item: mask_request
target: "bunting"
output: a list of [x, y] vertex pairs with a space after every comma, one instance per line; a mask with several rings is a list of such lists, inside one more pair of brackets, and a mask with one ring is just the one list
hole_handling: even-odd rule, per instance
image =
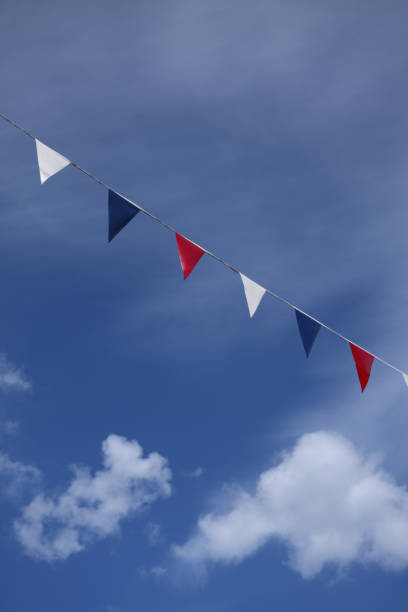
[[321, 326], [350, 345], [362, 390], [363, 392], [369, 380], [374, 359], [393, 369], [402, 375], [404, 382], [408, 387], [408, 374], [382, 359], [357, 346], [340, 333], [301, 311], [293, 304], [286, 299], [266, 289], [244, 275], [224, 260], [199, 246], [186, 238], [165, 222], [148, 211], [116, 193], [104, 183], [89, 172], [60, 154], [37, 139], [26, 130], [5, 116], [0, 113], [0, 117], [21, 131], [35, 141], [41, 182], [42, 184], [49, 178], [70, 164], [96, 182], [108, 189], [109, 243], [140, 211], [148, 216], [175, 234], [180, 261], [185, 280], [205, 253], [206, 253], [240, 276], [243, 285], [250, 316], [252, 318], [266, 292], [293, 309], [295, 313], [301, 338], [307, 357], [309, 356]]
[[363, 392], [367, 384], [370, 377], [371, 369], [374, 358], [374, 356], [366, 351], [350, 342], [349, 344], [352, 352], [356, 367], [361, 387], [362, 392]]
[[42, 184], [52, 176], [70, 164], [72, 162], [40, 141], [35, 139], [41, 184]]
[[249, 311], [250, 317], [252, 318], [258, 307], [264, 295], [266, 290], [264, 288], [241, 273], [239, 273], [242, 281]]
[[109, 190], [108, 208], [109, 222], [109, 231], [108, 242], [111, 242], [114, 237], [128, 224], [139, 211], [137, 207], [113, 191]]
[[186, 279], [192, 271], [205, 252], [202, 248], [195, 244], [176, 232], [175, 234], [176, 238], [180, 261], [181, 265], [184, 275], [184, 279]]
[[307, 316], [298, 310], [296, 308], [295, 312], [298, 326], [303, 345], [306, 353], [306, 356], [309, 357], [312, 347], [319, 331], [321, 327], [315, 320]]

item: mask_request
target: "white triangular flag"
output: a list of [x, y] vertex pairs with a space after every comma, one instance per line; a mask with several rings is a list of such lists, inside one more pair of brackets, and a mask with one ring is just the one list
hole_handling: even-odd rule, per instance
[[403, 378], [405, 383], [406, 383], [407, 387], [408, 385], [408, 374], [404, 373], [401, 372]]
[[262, 298], [264, 295], [266, 290], [258, 284], [253, 281], [241, 273], [239, 273], [243, 284], [250, 315], [251, 318], [256, 311]]
[[64, 168], [72, 162], [57, 152], [36, 139], [36, 145], [38, 161], [41, 183], [42, 184], [49, 178]]

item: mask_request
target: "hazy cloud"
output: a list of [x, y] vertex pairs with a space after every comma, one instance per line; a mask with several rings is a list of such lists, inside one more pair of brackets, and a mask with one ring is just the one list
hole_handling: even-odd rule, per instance
[[161, 566], [154, 566], [150, 568], [140, 567], [138, 569], [138, 574], [141, 579], [146, 579], [152, 576], [157, 579], [162, 578], [168, 574], [168, 568]]
[[201, 467], [198, 467], [193, 470], [185, 473], [186, 477], [193, 478], [199, 478], [205, 473], [205, 469]]
[[8, 435], [15, 435], [18, 431], [20, 427], [20, 422], [15, 420], [10, 420], [5, 422], [2, 426], [4, 432]]
[[148, 522], [145, 532], [150, 544], [153, 546], [156, 546], [163, 541], [164, 538], [162, 533], [160, 524], [152, 522]]
[[11, 497], [15, 497], [28, 490], [32, 492], [32, 488], [38, 486], [41, 480], [41, 472], [34, 466], [24, 464], [18, 461], [14, 461], [9, 458], [7, 454], [0, 453], [0, 479], [2, 483], [2, 490], [4, 494]]
[[31, 389], [31, 383], [24, 376], [21, 371], [8, 361], [6, 355], [0, 353], [0, 389], [6, 390], [8, 389], [12, 389], [25, 391]]

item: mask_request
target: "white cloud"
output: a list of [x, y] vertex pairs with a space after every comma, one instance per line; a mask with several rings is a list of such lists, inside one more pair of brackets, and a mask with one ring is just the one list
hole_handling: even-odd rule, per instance
[[171, 493], [171, 472], [164, 457], [154, 452], [143, 458], [143, 450], [137, 441], [111, 434], [102, 442], [103, 460], [104, 467], [93, 476], [87, 468], [74, 468], [75, 475], [65, 492], [58, 496], [47, 497], [43, 494], [37, 495], [23, 510], [21, 516], [14, 524], [16, 534], [27, 555], [38, 559], [50, 561], [64, 559], [77, 552], [81, 551], [89, 541], [106, 537], [118, 531], [120, 521], [135, 512], [144, 508], [160, 497], [168, 497]]
[[11, 460], [6, 454], [0, 452], [0, 475], [2, 483], [2, 492], [11, 497], [16, 497], [21, 493], [28, 490], [32, 491], [32, 487], [38, 485], [41, 479], [41, 473], [36, 467], [24, 464], [20, 462]]
[[400, 570], [408, 566], [408, 494], [405, 488], [396, 485], [388, 474], [377, 467], [373, 460], [362, 457], [348, 440], [338, 434], [323, 432], [302, 435], [292, 451], [284, 455], [280, 464], [262, 473], [258, 479], [254, 494], [238, 489], [227, 512], [210, 513], [198, 519], [197, 533], [183, 545], [174, 547], [174, 554], [180, 559], [199, 566], [208, 562], [238, 563], [255, 552], [274, 536], [288, 544], [290, 566], [305, 578], [312, 578], [328, 564], [344, 567], [353, 562], [375, 562], [385, 569]]
[[0, 389], [6, 390], [7, 389], [12, 389], [25, 391], [31, 389], [31, 383], [23, 376], [22, 372], [10, 363], [9, 362], [4, 354], [0, 354]]

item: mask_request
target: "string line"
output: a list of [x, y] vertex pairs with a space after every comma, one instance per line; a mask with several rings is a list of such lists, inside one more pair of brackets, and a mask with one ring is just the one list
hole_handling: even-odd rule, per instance
[[[328, 331], [348, 343], [353, 345], [369, 354], [384, 365], [396, 371], [404, 376], [405, 372], [375, 354], [368, 351], [364, 348], [352, 341], [342, 334], [301, 309], [285, 298], [268, 289], [264, 288], [267, 293], [279, 301], [285, 304], [294, 310], [299, 312], [309, 318]], [[136, 207], [139, 211], [146, 215], [173, 233], [178, 233], [174, 228], [161, 219], [123, 195], [117, 192], [104, 182], [73, 161], [69, 161], [71, 165], [97, 183], [106, 189], [113, 192], [127, 200], [131, 204]], [[228, 268], [237, 274], [240, 274], [240, 271], [223, 259], [194, 242], [188, 239], [199, 247], [208, 255]], [[4, 115], [0, 113], [0, 117], [7, 122], [33, 140], [37, 140], [30, 132]]]

